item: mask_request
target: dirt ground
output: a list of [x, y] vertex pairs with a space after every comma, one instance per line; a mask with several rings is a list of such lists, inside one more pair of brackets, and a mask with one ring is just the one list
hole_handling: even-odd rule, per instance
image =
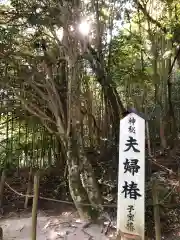
[[[110, 239], [113, 235], [113, 231], [107, 231], [107, 226], [108, 222], [103, 224], [89, 224], [82, 222], [78, 218], [77, 213], [70, 211], [64, 212], [55, 215], [54, 211], [39, 211], [38, 215], [37, 232], [37, 240], [55, 240], [59, 239], [74, 240], [105, 240]], [[3, 240], [12, 240], [16, 239], [21, 240], [27, 240], [31, 239], [31, 225], [32, 227], [31, 218], [31, 213], [24, 213], [18, 214], [13, 212], [8, 214], [8, 216], [3, 217], [0, 221], [0, 225], [3, 229], [3, 233], [4, 237]]]
[[[38, 204], [39, 213], [38, 211], [37, 236], [37, 240], [54, 240], [56, 239], [77, 240], [85, 239], [90, 240], [106, 240], [110, 238], [115, 231], [114, 225], [111, 229], [108, 225], [110, 220], [105, 219], [100, 221], [96, 224], [88, 224], [79, 220], [78, 215], [73, 205], [64, 204], [59, 202], [49, 201], [39, 199]], [[31, 217], [32, 199], [29, 199], [28, 209], [24, 211], [24, 198], [18, 195], [6, 186], [5, 185], [3, 203], [3, 207], [0, 211], [0, 225], [3, 229], [4, 240], [11, 240], [15, 239], [22, 240], [27, 240], [31, 239], [31, 235], [32, 221]], [[65, 187], [61, 187], [57, 192], [62, 194], [60, 195], [56, 194], [56, 188], [61, 182], [58, 175], [57, 178], [54, 172], [48, 179], [41, 179], [40, 190], [40, 196], [45, 196], [50, 198], [63, 199], [72, 202], [72, 200], [68, 198]], [[21, 172], [20, 176], [15, 176], [5, 179], [12, 188], [20, 193], [26, 193], [28, 172]]]
[[[56, 240], [60, 239], [69, 240], [109, 240], [115, 239], [116, 227], [116, 222], [114, 221], [110, 224], [109, 220], [102, 220], [97, 223], [98, 224], [83, 222], [78, 218], [77, 212], [73, 209], [69, 209], [69, 207], [67, 211], [61, 211], [57, 208], [49, 210], [39, 210], [38, 214], [37, 229], [37, 240]], [[28, 211], [14, 212], [10, 212], [1, 217], [0, 221], [0, 225], [3, 229], [3, 240], [30, 240], [31, 236], [32, 222], [30, 208]], [[162, 236], [162, 240], [180, 240], [180, 229], [176, 229], [175, 231], [167, 236]], [[154, 238], [145, 238], [149, 240], [154, 240]]]
[[[39, 212], [38, 213], [37, 236], [37, 240], [53, 240], [57, 239], [76, 240], [104, 240], [113, 239], [116, 231], [116, 213], [117, 209], [115, 208], [106, 209], [113, 221], [110, 228], [109, 225], [110, 221], [106, 218], [100, 221], [96, 224], [89, 224], [80, 221], [73, 205], [69, 204], [64, 204], [61, 202], [39, 200], [38, 205]], [[15, 239], [20, 240], [31, 240], [31, 233], [32, 223], [31, 217], [32, 199], [29, 200], [29, 208], [24, 211], [24, 198], [18, 195], [6, 186], [4, 192], [3, 205], [3, 209], [0, 209], [0, 226], [3, 228], [4, 236], [3, 240], [11, 240]], [[72, 202], [72, 200], [67, 193], [67, 189], [61, 183], [61, 179], [53, 173], [47, 179], [41, 179], [40, 190], [40, 196], [56, 199], [60, 199]], [[14, 189], [20, 193], [26, 193], [28, 172], [22, 173], [21, 171], [20, 177], [7, 178], [8, 184]], [[178, 221], [175, 227], [169, 233], [162, 237], [163, 240], [180, 240], [180, 225]], [[147, 240], [153, 240], [154, 235], [153, 231], [154, 227], [151, 223], [152, 227], [152, 233]], [[61, 188], [57, 188], [57, 186], [61, 186]], [[170, 214], [169, 218], [171, 218]]]

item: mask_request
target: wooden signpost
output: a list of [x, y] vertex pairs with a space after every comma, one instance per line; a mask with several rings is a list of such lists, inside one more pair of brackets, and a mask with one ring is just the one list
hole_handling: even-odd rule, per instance
[[141, 117], [134, 113], [130, 113], [120, 121], [120, 134], [119, 157], [119, 163], [118, 198], [117, 221], [117, 233], [122, 237], [117, 239], [127, 240], [128, 239], [139, 239], [144, 240], [145, 228], [145, 120]]

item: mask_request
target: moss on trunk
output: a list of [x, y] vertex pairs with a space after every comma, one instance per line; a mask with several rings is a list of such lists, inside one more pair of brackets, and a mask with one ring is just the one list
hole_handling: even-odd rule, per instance
[[[76, 129], [76, 133], [74, 130], [71, 139], [69, 139], [68, 154], [68, 163], [69, 183], [70, 193], [81, 218], [86, 219], [91, 219], [97, 217], [98, 213], [102, 211], [102, 202], [97, 183], [91, 164], [87, 158], [84, 152], [84, 148], [83, 148], [81, 136]], [[86, 205], [89, 204], [89, 206]]]
[[88, 205], [85, 205], [89, 203], [87, 194], [85, 190], [82, 185], [82, 183], [80, 177], [80, 169], [78, 163], [79, 162], [77, 157], [76, 154], [76, 145], [73, 139], [69, 139], [68, 148], [67, 161], [68, 159], [68, 171], [69, 187], [70, 193], [72, 198], [74, 202], [81, 219], [89, 219], [91, 218], [90, 214], [89, 214], [91, 210], [91, 206], [86, 206]]

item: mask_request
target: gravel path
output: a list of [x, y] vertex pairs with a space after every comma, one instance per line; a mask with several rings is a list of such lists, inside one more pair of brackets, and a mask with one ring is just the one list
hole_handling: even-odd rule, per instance
[[[37, 240], [53, 240], [57, 239], [76, 240], [108, 240], [109, 238], [102, 232], [103, 226], [95, 224], [85, 224], [75, 217], [69, 212], [61, 214], [60, 216], [47, 216], [46, 214], [38, 213], [37, 236]], [[0, 225], [3, 229], [4, 240], [12, 240], [16, 239], [21, 240], [31, 240], [31, 219], [30, 215], [23, 215], [18, 217], [16, 216], [9, 216], [9, 218], [3, 219], [0, 220]]]

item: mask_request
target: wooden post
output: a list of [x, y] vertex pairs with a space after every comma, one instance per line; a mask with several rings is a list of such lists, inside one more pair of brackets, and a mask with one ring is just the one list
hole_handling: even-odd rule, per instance
[[2, 207], [3, 201], [4, 186], [5, 184], [5, 170], [2, 171], [0, 186], [0, 207]]
[[39, 188], [39, 173], [35, 173], [37, 174], [34, 177], [34, 195], [33, 200], [32, 215], [32, 229], [31, 238], [32, 240], [36, 240], [36, 236], [37, 220], [37, 216], [38, 204]]
[[3, 230], [1, 226], [0, 229], [0, 240], [3, 240]]
[[26, 196], [24, 206], [24, 207], [26, 210], [28, 206], [28, 202], [29, 198], [28, 195], [32, 194], [31, 193], [32, 185], [32, 168], [30, 168], [30, 170], [28, 178], [28, 182]]
[[158, 240], [161, 240], [161, 229], [160, 220], [159, 205], [157, 190], [157, 184], [155, 180], [153, 181], [152, 190], [153, 203], [154, 209], [154, 214], [155, 230], [155, 234], [156, 238], [154, 239]]

